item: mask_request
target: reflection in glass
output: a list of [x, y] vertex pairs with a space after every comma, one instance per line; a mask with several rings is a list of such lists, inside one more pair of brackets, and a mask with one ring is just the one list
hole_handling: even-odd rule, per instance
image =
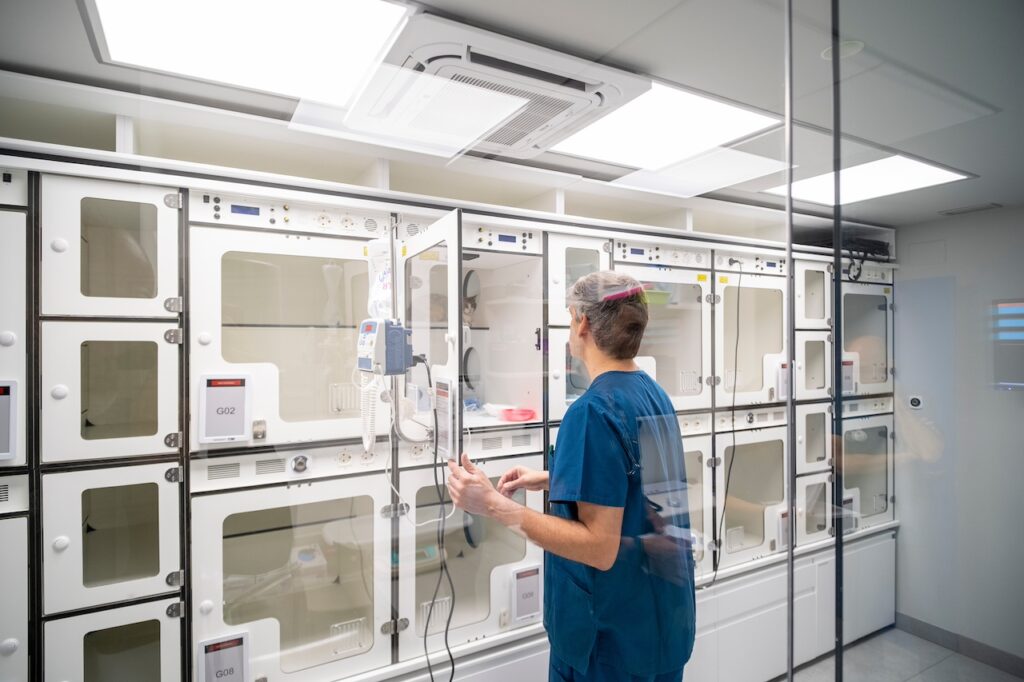
[[844, 471], [844, 487], [851, 491], [856, 489], [860, 490], [860, 516], [865, 518], [886, 512], [888, 508], [889, 497], [888, 484], [888, 454], [889, 428], [884, 426], [852, 428], [845, 433], [843, 447]]
[[806, 488], [805, 527], [805, 534], [809, 536], [827, 530], [827, 506], [828, 501], [825, 483], [811, 485]]
[[827, 455], [827, 440], [830, 436], [826, 429], [826, 412], [813, 412], [805, 415], [805, 462], [809, 464], [819, 463], [825, 460]]
[[765, 542], [765, 509], [784, 502], [784, 445], [781, 439], [726, 447], [724, 465], [728, 480], [728, 493], [725, 502], [724, 529], [724, 547], [727, 552], [735, 552], [758, 547]]
[[431, 366], [444, 365], [448, 363], [448, 343], [444, 340], [447, 333], [449, 295], [457, 294], [448, 290], [447, 246], [442, 244], [431, 248], [408, 259], [405, 266], [406, 298], [406, 318], [412, 331], [411, 340], [414, 354], [424, 354]]
[[223, 523], [223, 621], [230, 625], [242, 625], [267, 618], [276, 620], [280, 631], [281, 670], [285, 672], [298, 671], [365, 652], [373, 646], [373, 589], [374, 565], [372, 497], [364, 496], [300, 505], [259, 510], [228, 516]]
[[590, 378], [586, 368], [582, 361], [571, 354], [569, 345], [567, 342], [565, 351], [566, 363], [565, 371], [566, 393], [566, 400], [567, 404], [572, 402], [579, 397], [589, 388], [590, 382]]
[[160, 531], [159, 524], [159, 490], [156, 482], [123, 486], [89, 489], [82, 492], [81, 499], [83, 585], [91, 587], [158, 575], [160, 565], [159, 548]]
[[857, 380], [861, 384], [870, 384], [885, 383], [888, 379], [889, 371], [887, 342], [888, 332], [888, 301], [885, 295], [861, 294], [847, 293], [843, 298], [843, 321], [844, 351], [858, 354], [860, 358], [860, 372]]
[[740, 392], [761, 391], [764, 386], [764, 359], [767, 355], [781, 353], [783, 348], [783, 296], [780, 290], [749, 287], [727, 286], [724, 292], [724, 339], [725, 371], [724, 388], [726, 392]]
[[805, 349], [804, 372], [806, 390], [823, 390], [826, 386], [826, 375], [827, 365], [826, 342], [819, 340], [810, 340], [805, 342]]
[[[493, 596], [490, 590], [492, 572], [498, 567], [522, 561], [526, 555], [526, 540], [494, 519], [475, 516], [459, 509], [445, 521], [444, 550], [438, 547], [437, 524], [430, 523], [416, 528], [415, 567], [416, 576], [415, 603], [415, 625], [417, 634], [422, 637], [426, 630], [428, 612], [430, 617], [430, 633], [443, 632], [452, 607], [452, 595], [447, 580], [442, 579], [437, 599], [433, 600], [441, 570], [442, 550], [455, 587], [454, 606], [451, 623], [452, 629], [486, 620], [489, 615]], [[443, 492], [443, 504], [439, 502], [435, 487], [430, 485], [419, 489], [416, 495], [416, 519], [419, 524], [448, 515], [453, 510], [446, 487]], [[519, 489], [512, 498], [519, 503], [526, 504], [525, 491]], [[498, 477], [490, 480], [496, 484]]]
[[825, 272], [819, 270], [807, 269], [803, 271], [804, 277], [804, 318], [810, 320], [825, 320], [825, 303], [827, 294]]
[[160, 623], [156, 619], [88, 632], [83, 639], [83, 658], [84, 682], [111, 682], [115, 680], [161, 680], [160, 641]]
[[584, 276], [600, 270], [601, 254], [598, 250], [573, 247], [566, 247], [565, 252], [565, 284], [567, 293], [576, 281]]
[[156, 343], [135, 341], [85, 341], [80, 346], [81, 380], [81, 437], [86, 440], [122, 438], [155, 435], [158, 429], [158, 351]]
[[305, 421], [357, 417], [359, 413], [359, 388], [353, 381], [357, 327], [367, 314], [368, 277], [366, 261], [230, 251], [222, 257], [222, 353], [225, 361], [235, 363], [270, 363], [278, 369], [280, 417], [286, 421]]
[[80, 287], [82, 295], [91, 297], [154, 298], [157, 294], [157, 207], [150, 204], [84, 197], [81, 201], [81, 237]]
[[[638, 362], [643, 367], [653, 365], [654, 372], [653, 376], [671, 397], [694, 396], [700, 394], [702, 389], [701, 375], [702, 349], [701, 289], [699, 285], [658, 282], [650, 283], [646, 293], [648, 304], [649, 319], [638, 354]], [[645, 365], [645, 358], [650, 358]]]

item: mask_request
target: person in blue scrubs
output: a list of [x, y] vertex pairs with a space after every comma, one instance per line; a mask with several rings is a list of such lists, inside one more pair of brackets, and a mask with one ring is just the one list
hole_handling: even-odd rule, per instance
[[[693, 648], [695, 625], [694, 583], [682, 443], [677, 418], [668, 395], [635, 361], [649, 316], [644, 287], [628, 274], [604, 271], [582, 277], [566, 292], [571, 316], [570, 353], [584, 365], [591, 380], [589, 388], [570, 405], [561, 423], [547, 472], [516, 467], [502, 475], [496, 488], [464, 453], [460, 464], [450, 461], [448, 484], [454, 503], [469, 513], [491, 516], [545, 548], [544, 619], [551, 647], [549, 682], [679, 682]], [[516, 489], [549, 490], [550, 514], [536, 513], [509, 498]]]

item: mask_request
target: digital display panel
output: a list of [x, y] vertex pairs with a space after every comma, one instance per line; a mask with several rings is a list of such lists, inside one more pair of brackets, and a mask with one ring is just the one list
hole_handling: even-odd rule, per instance
[[511, 243], [515, 243], [516, 239], [514, 235], [509, 235], [499, 234], [497, 239], [501, 242]]
[[257, 216], [260, 214], [260, 209], [256, 207], [232, 204], [231, 207], [231, 212], [235, 214], [239, 214]]

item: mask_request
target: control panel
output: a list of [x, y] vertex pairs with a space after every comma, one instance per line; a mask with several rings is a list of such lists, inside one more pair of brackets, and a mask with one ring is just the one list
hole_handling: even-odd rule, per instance
[[786, 406], [770, 408], [760, 408], [749, 410], [740, 409], [733, 412], [727, 411], [716, 415], [715, 429], [717, 433], [783, 426], [786, 424]]
[[892, 283], [894, 279], [894, 271], [892, 267], [844, 259], [842, 274], [844, 280], [869, 283]]
[[189, 208], [190, 221], [195, 222], [321, 234], [328, 234], [368, 238], [385, 235], [390, 224], [390, 214], [384, 211], [349, 210], [339, 206], [296, 203], [264, 198], [220, 194], [193, 189], [190, 193]]
[[623, 240], [615, 240], [613, 251], [613, 259], [617, 262], [660, 265], [664, 266], [698, 268], [710, 268], [710, 249], [667, 244], [657, 244], [641, 243]]
[[842, 412], [845, 417], [852, 417], [891, 413], [894, 405], [892, 396], [883, 396], [881, 397], [869, 398], [846, 401], [842, 402]]
[[711, 434], [711, 426], [712, 418], [710, 413], [701, 413], [699, 414], [682, 415], [678, 417], [680, 431], [682, 436], [690, 436], [707, 434]]
[[786, 259], [781, 253], [777, 255], [764, 253], [760, 254], [756, 253], [731, 252], [715, 250], [715, 269], [719, 271], [740, 272], [751, 274], [786, 275]]
[[542, 254], [541, 238], [542, 231], [522, 227], [501, 227], [481, 225], [463, 227], [463, 248], [470, 249], [536, 254]]

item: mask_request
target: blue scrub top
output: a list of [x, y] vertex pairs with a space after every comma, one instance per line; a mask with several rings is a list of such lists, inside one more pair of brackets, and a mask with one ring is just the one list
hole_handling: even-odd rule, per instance
[[[682, 443], [675, 411], [665, 391], [643, 371], [600, 373], [586, 392], [569, 407], [560, 426], [554, 451], [549, 462], [551, 514], [578, 521], [578, 502], [624, 508], [621, 545], [615, 564], [606, 572], [545, 552], [544, 620], [553, 654], [584, 674], [592, 658], [631, 675], [650, 676], [683, 669], [693, 649], [695, 610], [693, 560], [689, 543], [683, 538], [689, 528]], [[654, 500], [667, 490], [682, 498], [681, 511], [672, 515]]]

